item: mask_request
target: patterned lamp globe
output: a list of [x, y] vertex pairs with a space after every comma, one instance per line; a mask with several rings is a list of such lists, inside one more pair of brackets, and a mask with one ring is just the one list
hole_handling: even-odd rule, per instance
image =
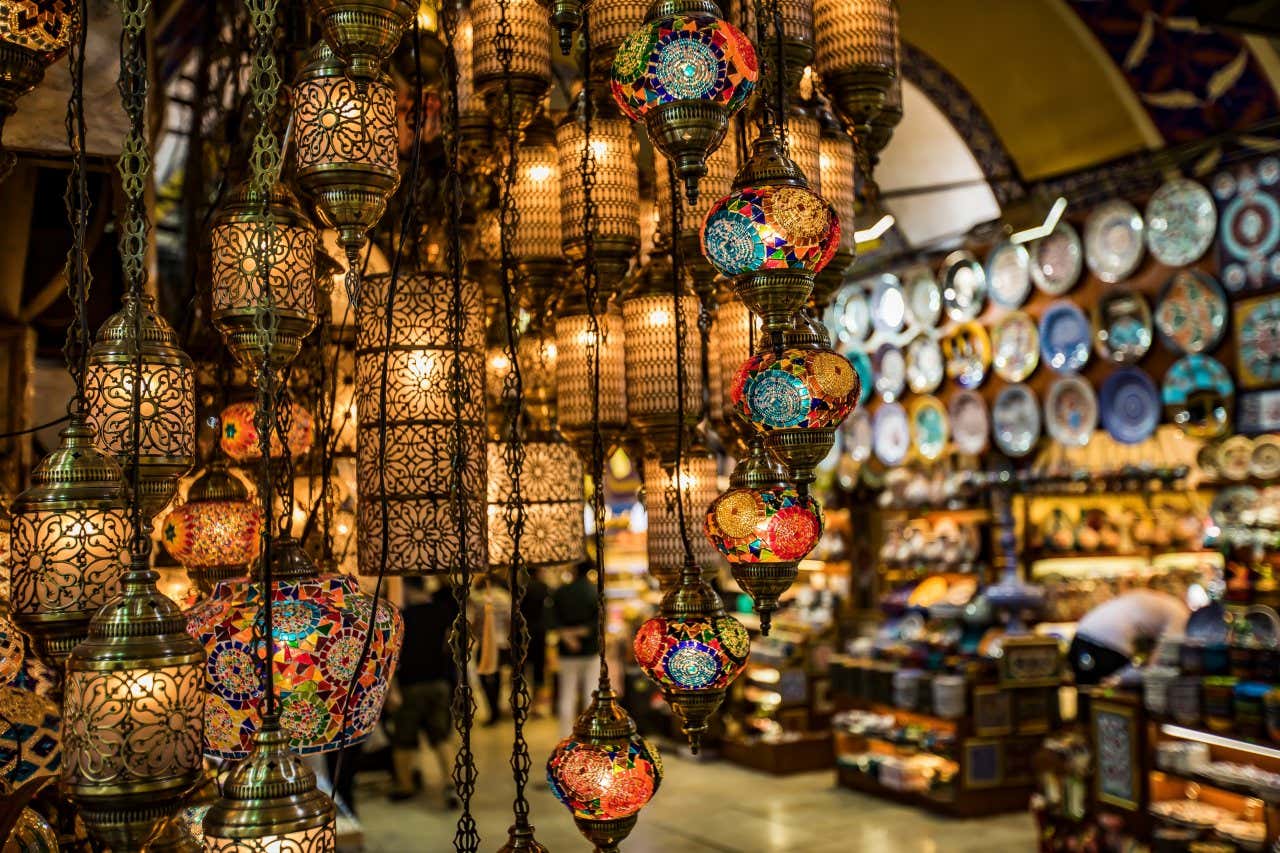
[[747, 37], [726, 20], [713, 0], [654, 0], [643, 25], [621, 44], [614, 59], [611, 86], [615, 102], [632, 121], [645, 121], [652, 144], [674, 163], [690, 204], [697, 203], [699, 179], [707, 173], [706, 158], [720, 146], [727, 132], [729, 119], [745, 104], [755, 85], [758, 72], [755, 49]]
[[616, 446], [628, 425], [624, 320], [622, 311], [614, 301], [599, 300], [596, 310], [597, 325], [592, 325], [590, 307], [580, 286], [570, 286], [557, 308], [555, 377], [559, 428], [585, 459], [589, 458], [593, 429], [593, 377], [592, 345], [598, 339], [600, 384], [599, 401], [599, 425], [608, 451]]
[[[16, 111], [18, 99], [34, 89], [43, 79], [46, 69], [66, 53], [75, 32], [76, 19], [74, 3], [56, 2], [33, 2], [29, 0], [0, 0], [0, 134], [6, 119]], [[15, 156], [0, 147], [0, 180], [7, 176], [16, 162]]]
[[418, 4], [409, 0], [309, 0], [308, 5], [311, 16], [319, 23], [324, 39], [334, 52], [345, 62], [350, 78], [360, 84], [376, 80], [382, 75], [382, 66], [395, 50], [418, 9]]
[[142, 364], [140, 464], [141, 472], [141, 501], [146, 519], [154, 518], [168, 503], [177, 489], [177, 480], [195, 464], [195, 419], [194, 366], [191, 358], [180, 348], [175, 330], [158, 311], [153, 295], [144, 295], [139, 298], [126, 297], [124, 307], [104, 322], [90, 351], [85, 379], [85, 397], [90, 420], [96, 429], [99, 445], [125, 465], [133, 453], [132, 421], [134, 408], [135, 324], [141, 327]]
[[840, 243], [840, 219], [831, 204], [813, 191], [797, 164], [784, 155], [775, 137], [767, 129], [754, 143], [752, 155], [734, 181], [734, 191], [716, 203], [709, 212], [702, 227], [702, 250], [707, 259], [724, 275], [732, 280], [736, 294], [763, 321], [764, 329], [776, 337], [790, 327], [792, 318], [810, 296], [816, 275], [828, 264]]
[[728, 561], [734, 578], [753, 598], [755, 609], [760, 615], [762, 634], [769, 634], [772, 613], [777, 609], [779, 596], [796, 580], [799, 563], [817, 544], [823, 530], [823, 517], [819, 503], [811, 496], [803, 495], [787, 481], [785, 471], [763, 448], [763, 443], [757, 438], [751, 442], [750, 455], [739, 464], [731, 477], [731, 487], [711, 504], [705, 519], [705, 535]]
[[[314, 277], [317, 233], [292, 193], [283, 183], [276, 183], [264, 205], [271, 221], [270, 294], [263, 293], [262, 272], [257, 268], [264, 201], [247, 181], [235, 190], [215, 216], [212, 226], [213, 321], [230, 349], [247, 371], [256, 371], [267, 355], [269, 364], [277, 369], [288, 365], [296, 357], [303, 340], [317, 323], [316, 284]], [[269, 348], [264, 332], [257, 330], [257, 315], [269, 303], [279, 322]]]
[[[278, 539], [272, 542], [273, 576], [273, 627], [272, 660], [281, 725], [295, 752], [318, 753], [337, 749], [343, 739], [353, 743], [365, 739], [380, 716], [389, 678], [397, 663], [403, 628], [398, 611], [383, 599], [371, 629], [372, 597], [360, 590], [354, 578], [340, 574], [319, 574], [296, 539]], [[247, 756], [262, 725], [264, 690], [260, 664], [262, 584], [249, 578], [234, 578], [218, 583], [209, 599], [192, 608], [187, 628], [209, 654], [202, 682], [208, 690], [204, 700], [204, 752], [208, 756], [238, 760]], [[368, 631], [372, 630], [368, 659], [352, 686]], [[343, 707], [349, 708], [344, 728]]]
[[638, 813], [654, 796], [663, 779], [663, 766], [658, 751], [638, 734], [634, 721], [618, 703], [607, 682], [602, 682], [591, 703], [577, 720], [570, 735], [558, 744], [547, 762], [547, 779], [553, 795], [570, 811], [579, 830], [600, 851], [617, 851], [619, 843], [626, 838], [637, 823]]
[[[524, 461], [522, 470], [520, 503], [525, 511], [520, 551], [522, 563], [529, 568], [570, 564], [580, 559], [583, 553], [584, 523], [583, 466], [573, 447], [558, 433], [550, 431], [523, 436]], [[508, 514], [517, 506], [512, 499], [512, 480], [508, 463], [509, 442], [499, 441], [488, 444], [488, 553], [490, 567], [509, 566], [515, 553], [512, 517]]]
[[[244, 401], [229, 405], [221, 414], [220, 447], [232, 461], [243, 464], [255, 462], [261, 459], [261, 448], [256, 421], [258, 408], [256, 401]], [[288, 429], [288, 446], [291, 456], [295, 458], [305, 456], [312, 448], [315, 433], [313, 417], [301, 404], [294, 402], [291, 408], [291, 416]], [[271, 438], [271, 453], [273, 460], [283, 453], [284, 447], [277, 431], [273, 430]]]
[[190, 486], [186, 502], [171, 510], [161, 524], [161, 541], [171, 556], [181, 564], [201, 591], [208, 594], [214, 584], [231, 577], [247, 575], [259, 552], [263, 513], [257, 502], [250, 499], [248, 487], [229, 471], [225, 462], [220, 460], [211, 464]]
[[15, 499], [11, 507], [11, 603], [15, 622], [31, 636], [42, 659], [57, 666], [86, 635], [92, 615], [118, 594], [133, 530], [121, 469], [115, 460], [95, 445], [96, 432], [81, 415], [74, 415], [60, 434], [60, 446], [42, 460], [31, 474], [32, 485]]
[[762, 347], [739, 368], [730, 391], [735, 410], [764, 440], [766, 448], [786, 467], [791, 479], [804, 492], [815, 477], [815, 468], [829, 453], [838, 427], [853, 409], [859, 397], [860, 379], [849, 360], [832, 349], [825, 331], [814, 320], [784, 334], [784, 347], [779, 350], [767, 345]]

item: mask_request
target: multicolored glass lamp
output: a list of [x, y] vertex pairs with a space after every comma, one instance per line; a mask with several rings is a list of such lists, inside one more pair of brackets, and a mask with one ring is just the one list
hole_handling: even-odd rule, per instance
[[[0, 5], [0, 134], [6, 119], [16, 111], [18, 99], [34, 89], [43, 79], [47, 68], [56, 62], [67, 52], [75, 31], [76, 19], [74, 3], [54, 2], [34, 3], [29, 0], [1, 0]], [[8, 176], [16, 162], [16, 156], [0, 147], [0, 181]]]
[[747, 101], [759, 76], [755, 49], [746, 35], [724, 19], [720, 8], [711, 0], [658, 0], [651, 5], [644, 24], [621, 44], [614, 59], [611, 86], [615, 102], [632, 121], [644, 121], [654, 147], [675, 164], [690, 204], [697, 203], [699, 179], [707, 173], [706, 159], [724, 140], [730, 119]]
[[160, 538], [165, 548], [184, 568], [201, 591], [208, 594], [216, 583], [229, 578], [248, 575], [259, 552], [262, 512], [258, 503], [250, 499], [249, 490], [239, 478], [230, 472], [224, 460], [217, 460], [196, 478], [189, 488], [186, 502], [172, 509], [161, 524]]
[[[256, 421], [258, 409], [256, 401], [243, 401], [228, 405], [220, 414], [220, 448], [234, 462], [243, 464], [256, 462], [261, 459], [261, 447]], [[296, 459], [306, 455], [312, 448], [315, 434], [314, 419], [309, 411], [299, 403], [293, 402], [288, 432], [288, 445], [291, 456]], [[271, 456], [276, 458], [283, 453], [283, 444], [276, 429], [271, 432]]]
[[702, 226], [702, 249], [706, 257], [722, 274], [731, 279], [737, 296], [761, 319], [765, 330], [776, 340], [790, 327], [794, 316], [810, 296], [816, 276], [830, 261], [840, 243], [841, 223], [832, 205], [810, 189], [807, 178], [782, 151], [771, 129], [766, 127], [755, 141], [752, 155], [734, 181], [734, 191], [713, 206]]
[[809, 495], [802, 495], [787, 479], [786, 472], [764, 449], [762, 441], [757, 437], [751, 441], [750, 455], [739, 463], [731, 477], [731, 487], [711, 504], [705, 516], [705, 535], [730, 563], [733, 577], [752, 597], [761, 619], [761, 632], [769, 634], [772, 613], [777, 609], [779, 597], [797, 578], [799, 563], [818, 543], [823, 527], [823, 516], [819, 503]]
[[776, 349], [766, 343], [738, 369], [730, 392], [735, 410], [764, 440], [765, 446], [786, 468], [791, 480], [804, 492], [815, 477], [815, 468], [828, 454], [834, 441], [836, 429], [853, 409], [859, 397], [860, 381], [857, 372], [847, 358], [832, 349], [826, 332], [816, 320], [808, 319], [783, 335], [784, 347]]
[[311, 16], [319, 23], [324, 39], [332, 49], [345, 62], [350, 79], [359, 83], [367, 83], [381, 78], [383, 65], [395, 50], [418, 9], [418, 4], [409, 0], [309, 0], [308, 7]]
[[613, 692], [603, 680], [591, 703], [575, 723], [572, 733], [558, 744], [547, 762], [547, 777], [552, 793], [571, 813], [581, 833], [601, 852], [614, 853], [636, 825], [639, 811], [649, 802], [660, 786], [663, 776], [663, 766], [658, 751], [638, 734], [634, 721], [619, 705]]

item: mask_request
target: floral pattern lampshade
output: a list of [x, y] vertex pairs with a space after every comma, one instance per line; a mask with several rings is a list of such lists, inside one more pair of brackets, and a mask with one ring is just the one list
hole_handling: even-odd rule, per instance
[[662, 687], [689, 691], [725, 688], [737, 676], [749, 653], [749, 637], [744, 627], [733, 617], [726, 615], [707, 617], [655, 617], [645, 622], [635, 637], [634, 649], [637, 662], [649, 677]]
[[811, 496], [799, 494], [793, 486], [773, 486], [765, 488], [742, 487], [730, 489], [713, 502], [706, 516], [705, 529], [708, 538], [730, 563], [762, 563], [798, 561], [806, 556], [816, 545], [822, 533], [823, 521], [820, 505]]
[[662, 767], [658, 754], [638, 733], [626, 737], [593, 740], [571, 736], [561, 741], [552, 754], [547, 765], [547, 778], [553, 795], [579, 819], [594, 820], [615, 820], [636, 814], [652, 797], [661, 781]]
[[795, 270], [816, 273], [822, 270], [831, 259], [839, 245], [841, 226], [834, 207], [814, 191], [800, 186], [781, 185], [746, 187], [729, 194], [712, 207], [703, 224], [702, 243], [705, 256], [723, 274], [731, 277], [767, 270]]
[[[250, 463], [261, 459], [261, 446], [256, 424], [257, 402], [249, 401], [232, 404], [222, 411], [220, 444], [223, 451], [236, 463]], [[291, 455], [296, 458], [306, 455], [312, 448], [314, 437], [314, 418], [301, 404], [293, 403], [288, 431], [288, 444]], [[284, 451], [278, 433], [274, 429], [271, 439], [271, 452], [273, 459]]]

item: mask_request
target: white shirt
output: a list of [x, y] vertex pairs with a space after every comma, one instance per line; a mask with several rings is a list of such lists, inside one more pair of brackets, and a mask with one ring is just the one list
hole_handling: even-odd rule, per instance
[[1166, 634], [1182, 634], [1189, 616], [1189, 610], [1181, 601], [1169, 594], [1148, 590], [1135, 590], [1100, 604], [1084, 616], [1078, 624], [1076, 634], [1082, 638], [1129, 656], [1135, 653], [1138, 640], [1156, 641]]

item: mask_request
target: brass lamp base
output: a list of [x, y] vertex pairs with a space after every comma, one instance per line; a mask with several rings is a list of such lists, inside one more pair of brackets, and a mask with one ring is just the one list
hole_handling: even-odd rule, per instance
[[667, 688], [663, 691], [665, 700], [680, 719], [682, 732], [687, 738], [692, 752], [696, 754], [700, 751], [702, 737], [708, 731], [711, 718], [722, 703], [727, 693], [726, 688], [706, 688], [695, 691]]
[[761, 270], [734, 277], [733, 282], [734, 291], [746, 306], [762, 320], [764, 330], [772, 334], [779, 343], [782, 332], [792, 329], [794, 316], [805, 304], [814, 288], [815, 274], [806, 270]]
[[793, 480], [803, 494], [809, 485], [816, 479], [815, 467], [828, 455], [834, 442], [835, 428], [821, 429], [798, 429], [773, 432], [765, 437], [766, 447], [789, 471]]
[[533, 835], [533, 827], [526, 825], [513, 825], [509, 830], [507, 842], [499, 849], [498, 853], [548, 853], [547, 848], [538, 842]]
[[594, 845], [595, 853], [617, 853], [619, 846], [630, 834], [638, 822], [638, 815], [633, 814], [627, 817], [605, 820], [592, 820], [575, 817], [575, 822], [582, 835]]
[[93, 837], [113, 851], [128, 851], [141, 849], [159, 822], [172, 814], [179, 804], [180, 800], [169, 797], [158, 803], [146, 803], [131, 807], [93, 807], [82, 804], [78, 814]]
[[845, 120], [856, 127], [867, 127], [884, 108], [888, 90], [896, 74], [896, 70], [891, 66], [870, 65], [860, 69], [840, 71], [829, 70], [823, 73], [824, 88], [831, 98], [833, 105]]
[[382, 74], [382, 64], [396, 49], [417, 8], [417, 4], [401, 0], [365, 0], [359, 3], [348, 0], [310, 0], [311, 15], [320, 23], [324, 38], [339, 56], [345, 60], [349, 77], [358, 84], [379, 79]]
[[777, 609], [780, 595], [788, 589], [798, 576], [798, 562], [789, 561], [769, 563], [736, 563], [731, 566], [732, 575], [739, 585], [752, 597], [755, 611], [761, 616], [761, 633], [766, 636], [770, 633], [772, 613]]
[[692, 205], [697, 203], [699, 181], [707, 172], [706, 157], [717, 149], [724, 139], [728, 128], [728, 111], [720, 104], [698, 100], [680, 100], [658, 106], [646, 113], [645, 119], [650, 139], [654, 146], [675, 164], [677, 173], [685, 185], [687, 202]]

